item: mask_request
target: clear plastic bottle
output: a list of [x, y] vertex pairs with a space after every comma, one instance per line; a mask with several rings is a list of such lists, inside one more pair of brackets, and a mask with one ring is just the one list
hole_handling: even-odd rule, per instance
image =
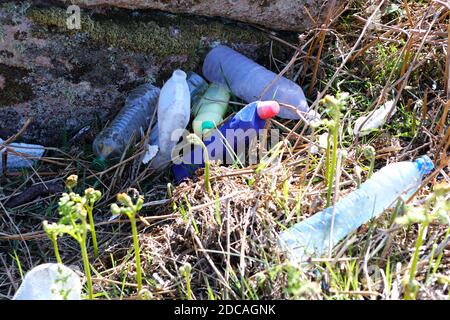
[[172, 151], [188, 124], [190, 119], [190, 94], [188, 85], [186, 80], [187, 76], [185, 72], [181, 70], [175, 70], [171, 78], [166, 82], [162, 88], [158, 102], [158, 120], [157, 124], [158, 128], [157, 143], [159, 150], [155, 158], [152, 162], [152, 167], [156, 169], [161, 169], [170, 164]]
[[[275, 100], [280, 103], [290, 104], [305, 113], [309, 112], [309, 108], [301, 87], [292, 81], [282, 77], [269, 87], [263, 97], [259, 97], [264, 91], [266, 87], [270, 85], [277, 75], [273, 72], [256, 63], [243, 55], [226, 46], [221, 45], [211, 50], [207, 55], [204, 61], [203, 68], [203, 74], [209, 81], [229, 87], [232, 92], [238, 97], [249, 103], [258, 100]], [[286, 109], [281, 109], [278, 117], [289, 119], [300, 119], [300, 117], [296, 112]]]
[[131, 91], [126, 99], [124, 106], [108, 127], [104, 128], [95, 139], [93, 145], [93, 150], [97, 157], [94, 163], [100, 168], [105, 168], [107, 160], [111, 160], [115, 158], [119, 158], [132, 138], [135, 142], [142, 138], [142, 134], [147, 130], [155, 110], [160, 92], [160, 89], [150, 84], [144, 84]]
[[201, 76], [196, 73], [192, 71], [188, 71], [190, 72], [187, 72], [187, 83], [188, 85], [191, 98], [192, 111], [193, 111], [195, 106], [196, 106], [203, 95], [208, 88], [208, 84]]
[[[413, 194], [421, 184], [423, 177], [435, 167], [428, 156], [423, 156], [412, 162], [408, 161], [389, 164], [377, 172], [357, 189], [336, 203], [334, 207], [334, 222], [332, 244], [333, 248], [337, 243], [370, 219], [378, 216], [393, 205], [400, 196], [407, 198]], [[296, 224], [280, 234], [280, 246], [285, 249], [292, 260], [303, 260], [311, 256], [318, 257], [328, 252], [329, 246], [333, 207], [330, 207]]]
[[201, 137], [203, 134], [212, 129], [222, 122], [227, 110], [230, 97], [230, 91], [221, 85], [211, 84], [208, 88], [203, 96], [198, 103], [195, 111], [193, 111], [195, 117], [192, 124], [194, 133]]
[[[0, 137], [0, 173], [3, 169], [3, 162], [2, 160], [4, 152], [7, 152], [6, 170], [26, 168], [27, 167], [31, 167], [37, 159], [41, 158], [45, 152], [45, 148], [43, 146], [39, 145], [20, 143], [12, 143], [7, 146], [7, 148], [2, 148], [4, 141]], [[6, 149], [12, 149], [14, 152], [9, 151]]]

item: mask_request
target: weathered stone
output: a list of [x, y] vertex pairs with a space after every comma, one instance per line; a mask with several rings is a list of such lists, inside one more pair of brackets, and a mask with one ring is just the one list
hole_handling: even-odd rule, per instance
[[[130, 89], [146, 81], [161, 86], [175, 68], [200, 70], [203, 57], [214, 44], [225, 43], [254, 59], [263, 58], [266, 63], [271, 39], [254, 29], [234, 24], [224, 24], [214, 19], [185, 17], [154, 13], [139, 13], [123, 10], [108, 10], [106, 14], [94, 14], [88, 11], [82, 11], [82, 30], [68, 30], [65, 23], [67, 16], [66, 9], [53, 7], [48, 8], [24, 7], [14, 2], [0, 5], [0, 137], [5, 138], [17, 132], [29, 117], [35, 119], [20, 138], [26, 142], [59, 146], [72, 137], [81, 129], [88, 126], [95, 129], [88, 134], [89, 139], [115, 115], [122, 105], [124, 97]], [[277, 48], [274, 44], [274, 54]]]
[[272, 29], [296, 31], [303, 31], [311, 28], [313, 23], [306, 13], [305, 7], [315, 19], [319, 17], [321, 13], [325, 12], [324, 5], [329, 1], [323, 0], [213, 0], [157, 0], [153, 1], [143, 0], [58, 0], [66, 4], [76, 4], [87, 7], [110, 6], [132, 9], [155, 9], [175, 13], [185, 13], [209, 16], [216, 16], [244, 22], [256, 24]]

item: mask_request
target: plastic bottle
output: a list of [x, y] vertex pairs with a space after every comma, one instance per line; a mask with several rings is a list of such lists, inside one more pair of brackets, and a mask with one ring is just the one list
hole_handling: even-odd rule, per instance
[[[45, 151], [44, 147], [40, 145], [29, 144], [21, 143], [12, 143], [7, 146], [7, 148], [2, 148], [4, 140], [0, 139], [0, 173], [3, 169], [3, 153], [7, 152], [6, 170], [15, 169], [19, 169], [29, 167], [33, 165], [36, 160], [42, 157]], [[11, 148], [14, 152], [8, 151], [6, 150]]]
[[[428, 156], [422, 156], [412, 162], [408, 161], [393, 163], [386, 166], [377, 172], [357, 189], [336, 203], [334, 207], [334, 222], [332, 244], [333, 248], [341, 240], [357, 228], [371, 219], [378, 216], [393, 205], [400, 196], [409, 197], [418, 189], [424, 176], [435, 167]], [[282, 232], [280, 236], [280, 246], [285, 249], [292, 260], [303, 260], [311, 256], [318, 257], [328, 252], [333, 211], [333, 207], [329, 207]]]
[[198, 103], [196, 110], [193, 112], [195, 116], [192, 125], [194, 133], [201, 137], [206, 132], [216, 127], [222, 122], [227, 110], [230, 97], [230, 91], [221, 85], [211, 84], [208, 88], [203, 96]]
[[[226, 46], [221, 45], [211, 50], [207, 55], [204, 61], [203, 68], [203, 74], [209, 81], [229, 87], [232, 92], [238, 97], [249, 103], [258, 100], [275, 100], [279, 102], [291, 105], [303, 112], [307, 113], [309, 108], [301, 87], [292, 81], [282, 77], [269, 87], [262, 97], [260, 96], [264, 91], [266, 87], [270, 85], [277, 75], [273, 72], [256, 63], [243, 55]], [[296, 112], [286, 109], [281, 109], [278, 117], [289, 119], [300, 119], [300, 117]]]
[[185, 72], [181, 70], [175, 70], [171, 78], [166, 82], [162, 88], [158, 102], [158, 120], [157, 124], [158, 128], [157, 143], [159, 150], [155, 158], [152, 162], [152, 167], [156, 169], [161, 169], [170, 164], [172, 151], [189, 122], [190, 116], [190, 97], [189, 88], [186, 80], [187, 76]]
[[197, 104], [208, 88], [208, 84], [201, 76], [194, 72], [190, 71], [188, 72], [187, 73], [187, 82], [189, 89], [191, 100], [192, 110], [194, 110], [194, 106], [198, 105]]
[[81, 293], [82, 287], [80, 277], [72, 270], [68, 267], [62, 264], [51, 263], [47, 263], [38, 266], [29, 271], [25, 276], [21, 285], [12, 300], [81, 300]]
[[132, 138], [135, 142], [142, 138], [142, 134], [147, 130], [155, 110], [157, 104], [157, 100], [160, 93], [160, 89], [150, 84], [144, 84], [131, 91], [125, 101], [124, 106], [108, 127], [104, 128], [96, 138], [93, 144], [93, 150], [97, 157], [94, 163], [100, 168], [105, 168], [107, 160], [111, 160], [115, 158], [119, 158], [122, 154]]
[[[208, 150], [209, 160], [222, 161], [224, 164], [228, 159], [233, 158], [233, 154], [228, 151], [231, 147], [235, 153], [241, 148], [245, 149], [248, 145], [250, 139], [258, 134], [260, 130], [264, 128], [267, 120], [278, 114], [280, 107], [276, 101], [256, 101], [247, 105], [217, 129], [211, 132], [204, 142]], [[197, 169], [204, 166], [204, 154], [201, 146], [196, 146], [194, 150], [185, 154], [181, 155], [181, 159], [177, 159], [178, 163], [173, 165], [172, 170], [176, 180], [178, 182], [193, 175]]]

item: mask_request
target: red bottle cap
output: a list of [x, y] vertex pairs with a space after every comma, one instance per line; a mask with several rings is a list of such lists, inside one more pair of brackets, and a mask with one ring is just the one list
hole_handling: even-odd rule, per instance
[[280, 107], [277, 101], [259, 101], [257, 107], [257, 113], [260, 118], [264, 120], [270, 119], [278, 114], [280, 110]]

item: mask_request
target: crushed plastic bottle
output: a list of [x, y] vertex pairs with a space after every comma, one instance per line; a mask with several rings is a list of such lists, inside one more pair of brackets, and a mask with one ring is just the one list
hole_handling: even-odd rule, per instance
[[[228, 159], [233, 158], [233, 154], [227, 148], [232, 148], [235, 153], [241, 148], [243, 151], [248, 145], [249, 141], [259, 133], [259, 130], [264, 129], [267, 120], [277, 115], [280, 110], [279, 104], [275, 101], [256, 101], [247, 105], [217, 129], [209, 133], [209, 136], [204, 139], [204, 143], [208, 150], [208, 156], [210, 160], [219, 161], [226, 163]], [[197, 169], [204, 166], [204, 156], [202, 146], [196, 146], [194, 150], [185, 154], [181, 155], [181, 159], [175, 159], [179, 162], [173, 165], [172, 170], [176, 180], [178, 182], [193, 175]]]
[[[393, 163], [386, 166], [377, 172], [357, 189], [336, 203], [334, 207], [334, 221], [332, 247], [349, 234], [371, 219], [378, 216], [393, 205], [399, 197], [408, 198], [418, 189], [424, 176], [431, 172], [434, 166], [429, 156], [422, 156], [412, 162], [408, 161]], [[330, 235], [333, 211], [333, 207], [330, 207], [296, 224], [280, 234], [280, 244], [292, 260], [304, 260], [309, 257], [319, 257], [329, 250]]]
[[[45, 151], [45, 147], [40, 145], [29, 144], [21, 143], [10, 143], [7, 147], [0, 150], [0, 172], [4, 171], [3, 170], [3, 154], [7, 151], [6, 170], [15, 170], [32, 166], [36, 160], [42, 157]], [[2, 148], [4, 141], [0, 137], [0, 148]], [[13, 151], [8, 151], [8, 149], [12, 149]]]
[[194, 133], [201, 137], [204, 134], [208, 131], [217, 127], [222, 122], [227, 110], [230, 97], [230, 91], [221, 85], [211, 84], [208, 88], [203, 96], [198, 103], [195, 111], [193, 111], [195, 117], [192, 124]]
[[106, 161], [120, 157], [131, 140], [137, 141], [142, 138], [149, 125], [156, 107], [158, 98], [160, 93], [160, 89], [150, 84], [144, 84], [131, 91], [125, 101], [124, 106], [108, 127], [104, 128], [96, 138], [93, 144], [93, 150], [97, 157], [95, 161], [96, 166], [100, 168], [106, 167]]
[[47, 263], [38, 266], [29, 271], [25, 276], [21, 285], [12, 300], [81, 300], [81, 294], [82, 286], [80, 277], [71, 269], [63, 264], [51, 263]]
[[[302, 112], [311, 114], [308, 105], [301, 87], [292, 81], [282, 77], [270, 86], [262, 97], [260, 96], [268, 86], [273, 82], [277, 75], [273, 72], [256, 63], [243, 55], [226, 46], [222, 45], [211, 50], [207, 55], [204, 61], [203, 68], [203, 75], [211, 82], [228, 87], [238, 97], [249, 103], [258, 100], [276, 100], [277, 102], [292, 105]], [[286, 109], [280, 109], [279, 117], [287, 119], [300, 119], [300, 117], [296, 112]]]
[[189, 123], [190, 115], [190, 94], [188, 85], [186, 80], [187, 76], [184, 71], [178, 69], [173, 72], [172, 76], [162, 87], [158, 102], [158, 118], [157, 125], [158, 127], [157, 136], [152, 136], [150, 140], [150, 147], [157, 145], [158, 151], [155, 156], [154, 148], [150, 148], [144, 157], [143, 162], [146, 163], [153, 159], [152, 163], [152, 167], [159, 170], [163, 169], [169, 165], [171, 161], [172, 153], [173, 149], [177, 143]]

